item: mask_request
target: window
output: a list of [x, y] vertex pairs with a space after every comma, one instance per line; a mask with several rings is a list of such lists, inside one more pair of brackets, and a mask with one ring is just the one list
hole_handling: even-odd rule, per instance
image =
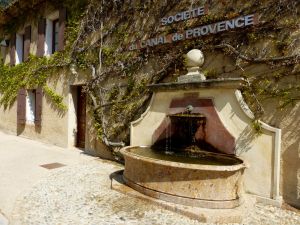
[[36, 115], [35, 116], [36, 108], [36, 91], [34, 90], [27, 90], [26, 103], [26, 123], [33, 124], [34, 124]]
[[29, 124], [33, 124], [39, 126], [41, 126], [42, 105], [43, 93], [41, 86], [36, 89], [32, 90], [27, 90], [23, 88], [19, 90], [18, 96], [17, 99], [17, 120], [18, 124], [22, 125]]
[[53, 33], [52, 42], [53, 40], [52, 47], [52, 54], [57, 51], [58, 51], [59, 37], [59, 20], [57, 19], [58, 20], [54, 20], [53, 23]]
[[58, 51], [59, 33], [59, 21], [57, 18], [56, 20], [46, 19], [46, 28], [45, 47], [45, 55], [48, 56], [52, 54], [57, 51]]
[[24, 58], [24, 43], [25, 39], [23, 34], [17, 34], [16, 37], [16, 59], [15, 63], [18, 64], [23, 62]]
[[38, 36], [37, 55], [40, 56], [49, 56], [53, 54], [54, 52], [63, 50], [64, 48], [64, 35], [66, 23], [66, 19], [67, 13], [65, 8], [61, 8], [58, 10], [54, 11], [50, 14], [47, 15], [45, 19], [40, 19], [38, 25]]
[[45, 55], [48, 56], [52, 54], [52, 48], [53, 40], [52, 42], [53, 32], [52, 34], [53, 30], [53, 21], [49, 19], [46, 19], [46, 25], [45, 42]]

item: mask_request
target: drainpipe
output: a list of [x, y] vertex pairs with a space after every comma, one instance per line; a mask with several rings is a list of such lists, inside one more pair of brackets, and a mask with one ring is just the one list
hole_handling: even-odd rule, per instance
[[123, 142], [113, 142], [109, 141], [105, 136], [103, 139], [103, 140], [106, 145], [110, 147], [112, 147], [113, 151], [113, 154], [116, 161], [120, 163], [124, 164], [124, 158], [122, 154], [120, 153], [120, 149], [124, 147], [125, 145], [125, 143]]
[[115, 142], [109, 141], [105, 136], [103, 139], [105, 144], [108, 146], [113, 147], [124, 147], [125, 145], [125, 143], [123, 142]]

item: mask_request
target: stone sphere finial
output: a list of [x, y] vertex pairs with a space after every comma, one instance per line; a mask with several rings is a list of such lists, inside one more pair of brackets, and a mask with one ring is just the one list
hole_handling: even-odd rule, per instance
[[204, 76], [203, 72], [201, 72], [200, 68], [204, 63], [204, 56], [201, 50], [197, 49], [191, 49], [185, 56], [185, 62], [188, 72], [187, 74], [182, 76], [178, 77], [177, 82], [183, 83], [194, 82], [200, 82], [206, 80], [205, 76]]
[[189, 51], [186, 55], [186, 66], [189, 67], [201, 67], [203, 65], [204, 61], [204, 56], [201, 50], [197, 49], [193, 49]]

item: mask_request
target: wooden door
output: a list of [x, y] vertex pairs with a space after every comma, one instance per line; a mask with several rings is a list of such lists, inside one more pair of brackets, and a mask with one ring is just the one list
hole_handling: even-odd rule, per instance
[[77, 105], [77, 144], [76, 146], [80, 148], [84, 148], [85, 146], [86, 120], [86, 95], [83, 91], [83, 87], [82, 86], [78, 86], [77, 93]]

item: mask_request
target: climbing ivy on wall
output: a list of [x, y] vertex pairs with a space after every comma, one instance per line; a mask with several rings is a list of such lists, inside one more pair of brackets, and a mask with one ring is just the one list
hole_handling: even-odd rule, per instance
[[[214, 54], [222, 54], [233, 60], [234, 69], [230, 71], [235, 76], [243, 77], [249, 80], [249, 85], [244, 87], [243, 94], [247, 101], [258, 118], [263, 115], [263, 107], [261, 101], [268, 98], [278, 98], [279, 108], [292, 106], [299, 98], [298, 85], [292, 82], [286, 86], [281, 84], [281, 79], [299, 75], [298, 63], [300, 58], [294, 51], [297, 38], [292, 38], [292, 34], [298, 29], [299, 17], [299, 1], [280, 1], [275, 4], [273, 0], [265, 1], [240, 1], [236, 6], [229, 3], [206, 1], [183, 1], [179, 3], [174, 1], [158, 1], [154, 4], [149, 1], [138, 1], [134, 3], [126, 1], [107, 2], [103, 1], [92, 1], [86, 11], [85, 18], [81, 23], [81, 29], [74, 45], [73, 51], [95, 59], [89, 60], [93, 77], [87, 85], [87, 91], [90, 95], [93, 111], [100, 137], [115, 140], [128, 141], [128, 128], [129, 122], [139, 117], [147, 105], [150, 95], [147, 85], [163, 81], [174, 81], [179, 74], [184, 74], [182, 59], [182, 55], [192, 48], [198, 48], [204, 51], [205, 55]], [[185, 29], [237, 17], [237, 16], [257, 12], [261, 17], [258, 26], [207, 36], [197, 39], [185, 41], [134, 51], [128, 51], [129, 44], [135, 40], [151, 38], [161, 34], [167, 34]], [[163, 27], [160, 26], [160, 18], [173, 13], [183, 11], [193, 6], [200, 6], [207, 2], [211, 10], [208, 15], [185, 22], [178, 23]], [[204, 69], [207, 76], [211, 78], [218, 78], [229, 75], [221, 71], [208, 67]], [[261, 73], [252, 73], [250, 69], [254, 65], [264, 68]], [[93, 39], [89, 37], [94, 33], [99, 35]], [[258, 47], [258, 44], [267, 43], [265, 47]], [[253, 128], [259, 132], [259, 128], [254, 124]]]
[[[140, 1], [118, 0], [114, 1], [92, 0], [87, 2], [85, 11], [83, 5], [77, 6], [67, 0], [65, 4], [73, 7], [74, 15], [69, 24], [66, 34], [68, 38], [66, 51], [57, 56], [58, 60], [51, 62], [45, 59], [33, 59], [19, 68], [18, 74], [26, 73], [28, 76], [22, 85], [36, 84], [40, 82], [44, 85], [52, 70], [58, 68], [71, 66], [75, 70], [88, 70], [91, 75], [85, 90], [90, 98], [91, 113], [99, 138], [105, 143], [112, 141], [120, 141], [129, 142], [129, 123], [140, 116], [148, 104], [151, 94], [147, 85], [165, 81], [175, 81], [178, 75], [184, 74], [183, 55], [192, 48], [198, 48], [204, 51], [206, 56], [215, 55], [223, 55], [232, 61], [231, 70], [226, 67], [214, 68], [205, 65], [204, 71], [208, 78], [219, 78], [231, 75], [248, 79], [249, 83], [243, 90], [244, 97], [256, 115], [256, 119], [263, 115], [263, 100], [271, 98], [278, 98], [278, 107], [282, 108], [291, 106], [300, 100], [299, 91], [300, 87], [298, 83], [293, 82], [300, 73], [299, 62], [299, 38], [295, 33], [299, 28], [299, 10], [300, 2], [296, 0], [276, 0], [252, 1], [240, 0], [235, 4], [222, 1]], [[129, 44], [136, 40], [154, 37], [160, 34], [166, 34], [206, 24], [233, 18], [250, 13], [258, 13], [260, 20], [259, 25], [189, 40], [133, 51], [128, 50]], [[207, 3], [210, 10], [207, 15], [183, 22], [175, 23], [169, 26], [160, 27], [160, 18], [194, 7], [203, 5]], [[0, 80], [0, 87], [5, 85], [5, 91], [14, 86]], [[22, 68], [28, 67], [35, 65], [34, 69], [26, 70], [31, 72], [22, 72]], [[12, 102], [13, 98], [8, 101], [9, 97], [5, 95], [2, 103]], [[1, 70], [9, 74], [7, 67], [3, 66]], [[41, 73], [38, 79], [34, 78], [36, 73]], [[252, 67], [261, 68], [253, 72]], [[254, 129], [260, 129], [254, 123]], [[59, 102], [59, 98], [52, 99]]]
[[49, 58], [43, 57], [39, 58], [31, 55], [28, 61], [25, 62], [12, 67], [8, 66], [9, 65], [0, 64], [0, 88], [1, 96], [0, 103], [6, 108], [11, 106], [15, 102], [18, 92], [21, 88], [32, 89], [39, 87], [45, 87], [44, 89], [48, 90], [44, 93], [51, 93], [50, 97], [59, 109], [65, 110], [66, 107], [62, 104], [62, 99], [56, 100], [58, 95], [53, 92], [49, 92], [49, 87], [46, 86], [47, 80], [57, 69], [57, 65], [53, 66], [62, 56], [62, 53], [56, 53], [53, 57]]
[[[44, 92], [52, 101], [55, 106], [60, 110], [64, 111], [68, 108], [63, 102], [63, 97], [47, 86], [47, 80], [59, 74], [59, 70], [70, 65], [72, 61], [69, 53], [70, 51], [70, 47], [75, 39], [78, 31], [78, 26], [82, 13], [87, 2], [82, 0], [71, 4], [71, 0], [65, 0], [63, 3], [58, 1], [52, 1], [52, 5], [48, 6], [54, 9], [59, 7], [66, 6], [69, 12], [68, 16], [69, 18], [66, 34], [66, 45], [64, 51], [56, 52], [50, 57], [38, 57], [30, 55], [27, 61], [14, 66], [6, 65], [3, 60], [0, 64], [0, 91], [1, 95], [0, 104], [7, 108], [11, 106], [15, 102], [18, 92], [21, 88], [32, 89], [39, 87], [43, 87]], [[3, 30], [2, 35], [14, 33], [21, 27], [23, 27], [25, 22], [28, 21], [37, 22], [44, 9], [44, 4], [39, 7], [35, 8], [34, 13], [30, 14], [18, 14], [18, 17], [3, 25], [2, 30]], [[32, 10], [30, 7], [31, 2], [27, 1], [28, 7]], [[26, 7], [23, 4], [22, 7]]]

